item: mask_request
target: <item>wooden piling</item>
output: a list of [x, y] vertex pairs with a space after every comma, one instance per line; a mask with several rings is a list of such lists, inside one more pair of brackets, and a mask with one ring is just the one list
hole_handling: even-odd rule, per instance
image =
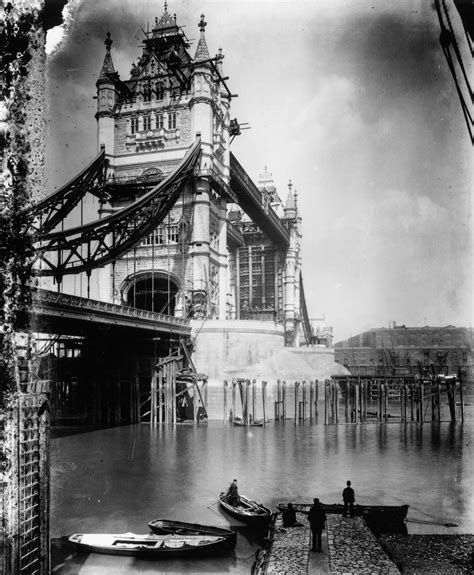
[[282, 382], [282, 418], [285, 423], [286, 420], [286, 382], [284, 379]]
[[275, 420], [278, 421], [281, 419], [281, 382], [278, 378], [277, 383], [277, 399], [275, 403]]
[[310, 403], [309, 416], [310, 422], [314, 421], [313, 420], [313, 416], [314, 396], [314, 384], [313, 380], [310, 380], [310, 389], [309, 393], [310, 397], [309, 402]]
[[295, 424], [297, 423], [298, 419], [298, 400], [299, 384], [300, 386], [299, 381], [295, 381], [294, 388], [294, 418]]
[[233, 379], [232, 382], [232, 419], [234, 419], [236, 415], [236, 387], [237, 383], [235, 379]]
[[223, 390], [224, 394], [223, 401], [223, 417], [224, 425], [226, 425], [228, 421], [227, 412], [227, 398], [228, 384], [227, 380], [224, 380]]
[[262, 404], [263, 418], [263, 422], [265, 426], [267, 422], [266, 417], [266, 389], [267, 383], [266, 381], [262, 381]]
[[462, 423], [464, 420], [464, 409], [463, 390], [463, 382], [461, 378], [459, 378], [459, 387], [460, 407], [460, 416]]
[[257, 419], [256, 414], [256, 381], [254, 378], [251, 385], [252, 387], [252, 417], [254, 421]]
[[318, 408], [319, 390], [319, 380], [315, 380], [315, 414], [317, 417], [318, 413]]

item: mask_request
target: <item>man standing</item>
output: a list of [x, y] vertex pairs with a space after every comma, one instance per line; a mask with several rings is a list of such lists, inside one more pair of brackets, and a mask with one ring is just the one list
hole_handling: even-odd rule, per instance
[[346, 487], [343, 491], [342, 495], [344, 503], [344, 509], [343, 516], [346, 517], [348, 508], [349, 508], [350, 517], [354, 517], [354, 509], [355, 493], [351, 485], [351, 481], [347, 481]]
[[314, 498], [314, 503], [309, 512], [308, 516], [308, 520], [310, 524], [312, 532], [312, 551], [321, 552], [322, 550], [321, 542], [322, 536], [322, 531], [324, 527], [326, 519], [326, 515], [320, 504], [319, 498]]

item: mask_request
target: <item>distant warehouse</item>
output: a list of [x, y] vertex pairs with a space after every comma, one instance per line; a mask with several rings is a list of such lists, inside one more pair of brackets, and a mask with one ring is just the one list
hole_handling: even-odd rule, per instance
[[471, 381], [473, 375], [472, 360], [472, 329], [449, 325], [445, 327], [413, 327], [399, 326], [392, 322], [388, 328], [378, 328], [367, 331], [335, 344], [335, 360], [346, 367], [353, 375], [366, 375], [377, 376], [390, 375], [411, 376], [427, 374], [461, 375]]

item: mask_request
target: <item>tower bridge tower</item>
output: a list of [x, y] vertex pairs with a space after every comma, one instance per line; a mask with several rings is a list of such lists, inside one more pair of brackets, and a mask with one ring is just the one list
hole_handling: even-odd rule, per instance
[[201, 141], [201, 157], [199, 169], [165, 220], [142, 244], [103, 273], [104, 295], [106, 299], [160, 312], [189, 317], [225, 317], [225, 284], [227, 280], [226, 213], [226, 189], [229, 179], [229, 113], [230, 95], [221, 76], [223, 55], [221, 51], [214, 59], [210, 57], [205, 37], [206, 23], [202, 15], [199, 23], [200, 35], [194, 58], [188, 53], [189, 43], [165, 4], [165, 11], [145, 38], [142, 54], [132, 66], [129, 79], [122, 81], [114, 68], [111, 52], [112, 40], [109, 33], [105, 41], [106, 53], [97, 83], [97, 108], [98, 146], [104, 147], [109, 164], [107, 178], [108, 203], [102, 206], [102, 212], [112, 211], [129, 204], [174, 171], [197, 136]]
[[[114, 68], [110, 33], [105, 40], [106, 52], [97, 82], [97, 122], [98, 148], [104, 147], [108, 163], [106, 183], [107, 202], [102, 202], [101, 213], [114, 211], [135, 201], [175, 170], [196, 138], [200, 138], [201, 154], [198, 167], [174, 206], [162, 222], [141, 244], [101, 272], [102, 299], [150, 310], [198, 320], [202, 342], [208, 328], [210, 336], [205, 347], [209, 356], [206, 364], [215, 351], [216, 333], [222, 334], [223, 346], [231, 346], [229, 332], [235, 329], [236, 350], [240, 344], [247, 346], [254, 360], [263, 348], [267, 354], [280, 345], [298, 345], [301, 322], [299, 301], [300, 243], [300, 222], [295, 193], [290, 185], [286, 204], [279, 197], [271, 175], [266, 169], [257, 187], [229, 151], [230, 135], [237, 121], [230, 119], [231, 93], [223, 76], [223, 54], [221, 49], [211, 58], [205, 36], [206, 22], [203, 14], [198, 24], [199, 38], [192, 58], [186, 36], [165, 4], [164, 12], [144, 38], [142, 53], [132, 65], [128, 79], [122, 80]], [[265, 347], [259, 347], [258, 336], [271, 334]]]

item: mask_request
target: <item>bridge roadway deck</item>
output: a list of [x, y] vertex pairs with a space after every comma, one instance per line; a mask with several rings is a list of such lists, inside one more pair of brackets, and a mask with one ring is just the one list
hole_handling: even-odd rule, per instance
[[303, 523], [302, 527], [283, 528], [280, 515], [277, 519], [273, 543], [269, 551], [265, 562], [255, 571], [259, 575], [290, 575], [317, 574], [340, 575], [397, 575], [401, 572], [387, 556], [379, 543], [361, 517], [345, 518], [340, 515], [327, 514], [326, 529], [323, 533], [321, 553], [311, 551], [311, 532], [305, 515], [297, 514], [297, 520]]
[[39, 289], [34, 294], [33, 312], [32, 317], [33, 329], [47, 333], [75, 335], [81, 335], [100, 326], [131, 331], [148, 337], [153, 333], [160, 332], [169, 335], [190, 336], [191, 330], [189, 320], [145, 310], [98, 301], [67, 294], [58, 293], [48, 290]]

